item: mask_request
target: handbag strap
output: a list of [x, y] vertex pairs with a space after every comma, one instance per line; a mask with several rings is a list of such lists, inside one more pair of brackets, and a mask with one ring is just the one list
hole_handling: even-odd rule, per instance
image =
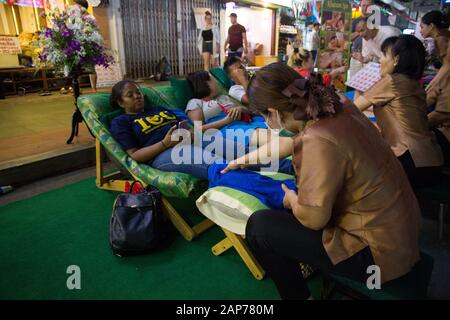
[[142, 189], [142, 190], [146, 190], [145, 189], [142, 183], [141, 182], [136, 180], [135, 182], [134, 180], [130, 186], [129, 193], [133, 193], [133, 188], [135, 184], [140, 184]]

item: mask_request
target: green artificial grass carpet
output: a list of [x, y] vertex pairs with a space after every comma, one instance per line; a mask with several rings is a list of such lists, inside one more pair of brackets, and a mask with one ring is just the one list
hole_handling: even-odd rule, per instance
[[[0, 207], [0, 299], [279, 299], [275, 286], [270, 280], [256, 281], [233, 249], [218, 257], [214, 256], [210, 248], [224, 237], [220, 228], [213, 228], [191, 242], [187, 242], [178, 234], [171, 246], [160, 252], [142, 256], [121, 258], [112, 255], [108, 241], [108, 228], [112, 205], [117, 193], [103, 191], [96, 188], [94, 179], [89, 179], [25, 200]], [[67, 290], [66, 282], [69, 276], [66, 269], [73, 264], [81, 268], [81, 290]]]

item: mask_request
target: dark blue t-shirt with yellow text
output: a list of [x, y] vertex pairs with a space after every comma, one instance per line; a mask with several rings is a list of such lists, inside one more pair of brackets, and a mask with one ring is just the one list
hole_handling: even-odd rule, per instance
[[184, 120], [179, 118], [172, 112], [161, 107], [153, 107], [149, 108], [145, 108], [143, 113], [137, 114], [123, 114], [113, 119], [111, 123], [110, 130], [111, 134], [122, 147], [125, 150], [136, 148], [140, 148], [152, 145], [162, 140], [172, 126], [176, 125], [179, 121]]

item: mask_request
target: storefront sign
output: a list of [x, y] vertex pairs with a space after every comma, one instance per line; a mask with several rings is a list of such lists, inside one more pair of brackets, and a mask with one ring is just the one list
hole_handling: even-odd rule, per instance
[[346, 70], [349, 65], [350, 53], [350, 41], [352, 13], [352, 7], [349, 1], [345, 0], [325, 0], [322, 7], [321, 19], [320, 42], [317, 65], [320, 73], [338, 73], [334, 76], [332, 84], [340, 91], [346, 91], [345, 85], [347, 74]]
[[21, 6], [31, 7], [44, 8], [44, 5], [43, 0], [16, 0], [15, 3], [16, 5]]
[[22, 52], [20, 44], [19, 39], [18, 37], [4, 36], [0, 36], [0, 55], [8, 55], [21, 54]]
[[122, 75], [120, 67], [121, 66], [117, 63], [112, 65], [107, 68], [105, 68], [101, 66], [96, 66], [95, 68], [97, 75], [97, 86], [100, 87], [109, 87], [122, 80]]

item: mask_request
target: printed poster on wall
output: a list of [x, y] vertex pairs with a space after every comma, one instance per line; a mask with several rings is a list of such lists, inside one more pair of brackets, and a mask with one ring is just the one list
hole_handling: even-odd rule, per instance
[[21, 54], [22, 52], [20, 44], [19, 37], [4, 36], [0, 36], [0, 55], [10, 55]]
[[346, 80], [350, 57], [350, 43], [352, 11], [352, 7], [349, 1], [345, 0], [325, 0], [322, 6], [321, 19], [320, 42], [317, 65], [320, 73], [330, 73], [334, 76], [332, 83], [338, 91], [344, 92], [347, 89], [345, 84]]
[[99, 88], [104, 87], [112, 87], [114, 84], [123, 79], [121, 71], [120, 64], [118, 63], [114, 63], [116, 64], [110, 65], [107, 69], [102, 66], [96, 66], [95, 68], [97, 76], [97, 85]]

